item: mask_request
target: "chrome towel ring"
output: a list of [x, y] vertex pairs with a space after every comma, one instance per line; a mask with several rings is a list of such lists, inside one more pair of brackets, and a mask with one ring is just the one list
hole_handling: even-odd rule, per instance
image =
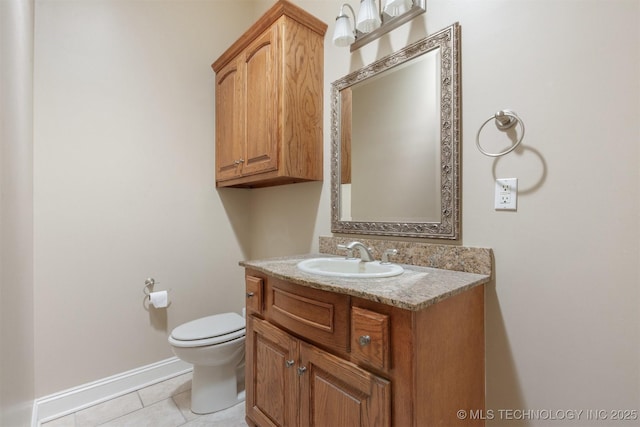
[[[513, 111], [506, 109], [498, 111], [494, 116], [487, 119], [479, 128], [476, 138], [476, 145], [479, 151], [484, 154], [491, 157], [497, 157], [505, 155], [517, 148], [524, 138], [525, 130], [525, 125], [521, 118]], [[482, 148], [480, 142], [480, 134], [486, 124], [493, 120], [495, 121], [496, 127], [500, 130], [505, 131], [516, 125], [519, 122], [522, 130], [521, 136], [515, 144], [505, 151], [498, 153], [489, 153]]]

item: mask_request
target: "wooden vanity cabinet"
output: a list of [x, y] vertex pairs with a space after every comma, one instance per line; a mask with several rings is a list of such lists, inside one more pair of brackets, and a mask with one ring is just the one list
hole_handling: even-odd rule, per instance
[[[261, 426], [364, 426], [389, 425], [391, 394], [389, 381], [367, 371], [348, 361], [348, 332], [349, 298], [343, 295], [308, 289], [277, 279], [247, 275], [247, 306], [252, 308], [248, 310], [246, 348], [246, 367], [252, 378], [246, 384], [248, 422]], [[255, 301], [261, 298], [265, 305], [256, 309]], [[298, 337], [305, 336], [312, 344]], [[326, 351], [318, 346], [333, 350]]]
[[252, 381], [247, 383], [247, 416], [256, 426], [359, 426], [390, 425], [390, 382], [349, 362], [294, 337], [264, 320], [250, 315], [248, 322], [247, 345], [247, 357], [248, 371], [252, 372]]
[[327, 25], [290, 2], [280, 0], [211, 65], [216, 74], [216, 187], [259, 187], [322, 179], [322, 138], [324, 36]]
[[[481, 412], [484, 408], [484, 287], [479, 286], [418, 311], [407, 310], [343, 294], [310, 288], [281, 280], [247, 268], [246, 408], [248, 424], [252, 426], [338, 426], [342, 427], [373, 426], [419, 427], [484, 426], [484, 420], [471, 418], [458, 419], [458, 410]], [[256, 306], [257, 297], [261, 300], [260, 306]]]

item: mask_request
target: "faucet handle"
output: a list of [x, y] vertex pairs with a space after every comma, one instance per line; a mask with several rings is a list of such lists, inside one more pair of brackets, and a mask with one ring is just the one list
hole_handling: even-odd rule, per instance
[[381, 263], [386, 264], [390, 263], [389, 258], [390, 255], [397, 255], [398, 253], [397, 249], [386, 249], [382, 255], [382, 258]]
[[342, 250], [346, 251], [346, 258], [350, 259], [354, 258], [353, 249], [350, 248], [343, 244], [338, 244], [337, 247], [340, 250]]

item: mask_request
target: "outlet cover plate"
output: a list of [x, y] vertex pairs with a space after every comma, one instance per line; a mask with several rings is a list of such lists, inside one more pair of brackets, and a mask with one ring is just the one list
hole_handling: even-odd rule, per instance
[[509, 210], [513, 211], [517, 210], [517, 178], [504, 178], [500, 179], [496, 179], [495, 194], [495, 205], [494, 203], [495, 210]]

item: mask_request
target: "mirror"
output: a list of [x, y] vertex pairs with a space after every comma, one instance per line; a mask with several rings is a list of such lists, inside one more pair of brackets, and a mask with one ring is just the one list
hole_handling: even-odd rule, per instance
[[459, 239], [460, 208], [459, 179], [460, 148], [459, 41], [460, 28], [457, 23], [333, 82], [331, 91], [332, 151], [331, 158], [332, 232], [412, 237], [452, 239]]

